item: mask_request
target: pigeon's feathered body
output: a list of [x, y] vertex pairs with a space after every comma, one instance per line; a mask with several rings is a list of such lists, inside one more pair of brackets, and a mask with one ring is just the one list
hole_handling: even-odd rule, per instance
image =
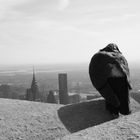
[[[89, 72], [91, 81], [94, 86], [106, 100], [109, 103], [115, 107], [119, 107], [120, 106], [120, 102], [118, 96], [114, 90], [114, 86], [111, 85], [108, 80], [111, 78], [115, 79], [116, 78], [122, 78], [126, 79], [126, 87], [127, 85], [128, 89], [131, 89], [130, 78], [129, 69], [127, 61], [118, 48], [115, 44], [109, 44], [108, 46], [98, 52], [92, 57], [89, 67]], [[120, 93], [123, 94], [125, 93]], [[116, 84], [118, 84], [117, 82]]]

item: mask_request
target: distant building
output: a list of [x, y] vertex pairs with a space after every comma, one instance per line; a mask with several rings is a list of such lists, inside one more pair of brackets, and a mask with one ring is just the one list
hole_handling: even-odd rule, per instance
[[11, 98], [10, 90], [10, 86], [5, 84], [4, 84], [0, 86], [0, 98]]
[[33, 99], [31, 89], [32, 88], [26, 90], [26, 100], [32, 101]]
[[56, 105], [57, 102], [53, 91], [49, 91], [49, 93], [47, 97], [47, 103], [55, 103]]
[[68, 90], [67, 85], [67, 74], [63, 73], [58, 75], [59, 85], [59, 103], [62, 104], [69, 104]]
[[27, 89], [26, 92], [26, 100], [35, 101], [40, 101], [40, 96], [38, 95], [40, 95], [39, 92], [38, 86], [37, 83], [35, 76], [35, 73], [33, 68], [33, 80], [32, 78], [31, 88]]
[[77, 93], [69, 93], [69, 103], [71, 104], [75, 103], [79, 103], [81, 100], [81, 98], [79, 94]]
[[87, 100], [89, 100], [96, 99], [102, 97], [99, 95], [87, 95]]
[[19, 99], [19, 96], [17, 92], [12, 92], [11, 94], [11, 98], [14, 99]]

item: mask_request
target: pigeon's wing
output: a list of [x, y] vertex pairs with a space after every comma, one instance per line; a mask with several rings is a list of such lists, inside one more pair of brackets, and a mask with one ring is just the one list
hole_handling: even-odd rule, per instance
[[112, 58], [106, 54], [102, 53], [99, 53], [95, 54], [91, 60], [89, 68], [90, 80], [91, 78], [92, 83], [94, 86], [100, 93], [105, 99], [113, 105], [117, 107], [121, 104], [120, 103], [116, 95], [115, 95], [113, 90], [109, 84], [107, 80], [111, 73], [112, 68], [111, 64], [115, 63], [114, 62], [114, 58]]
[[89, 72], [92, 83], [94, 86], [106, 100], [110, 102], [112, 105], [117, 106], [119, 105], [119, 101], [110, 85], [108, 83], [107, 79], [112, 76], [112, 72], [114, 72], [113, 74], [119, 75], [120, 77], [122, 76], [126, 76], [128, 80], [128, 86], [131, 87], [129, 83], [129, 71], [128, 64], [126, 60], [121, 54], [117, 53], [102, 52], [98, 52], [92, 57], [89, 68]]

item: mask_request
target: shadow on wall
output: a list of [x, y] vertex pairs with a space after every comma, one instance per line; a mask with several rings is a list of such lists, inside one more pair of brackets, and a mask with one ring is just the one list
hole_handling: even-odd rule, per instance
[[89, 101], [90, 102], [85, 102], [77, 104], [69, 105], [62, 107], [58, 110], [58, 114], [61, 121], [62, 121], [65, 126], [71, 133], [76, 132], [83, 129], [93, 126], [109, 121], [113, 119], [115, 119], [109, 112], [105, 110], [105, 100], [102, 98], [98, 98], [100, 99]]

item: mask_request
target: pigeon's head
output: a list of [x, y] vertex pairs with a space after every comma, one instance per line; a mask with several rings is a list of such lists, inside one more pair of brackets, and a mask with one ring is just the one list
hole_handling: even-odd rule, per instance
[[121, 53], [117, 45], [113, 43], [108, 44], [105, 48], [104, 48], [99, 51], [103, 51], [112, 52]]

